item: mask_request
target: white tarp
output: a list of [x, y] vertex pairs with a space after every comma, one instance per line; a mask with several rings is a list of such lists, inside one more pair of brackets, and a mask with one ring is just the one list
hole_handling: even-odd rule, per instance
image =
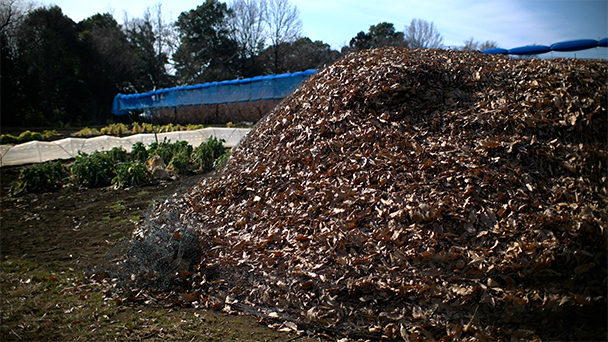
[[[33, 163], [40, 163], [52, 160], [73, 158], [78, 155], [79, 151], [89, 153], [100, 150], [109, 150], [115, 147], [122, 147], [129, 152], [135, 142], [141, 142], [147, 146], [157, 140], [154, 134], [138, 134], [122, 138], [110, 136], [101, 136], [90, 138], [67, 138], [51, 142], [33, 141], [13, 146], [7, 145], [0, 145], [0, 166], [19, 165]], [[205, 128], [199, 130], [170, 132], [157, 134], [158, 141], [162, 142], [165, 138], [171, 142], [182, 141], [188, 141], [190, 145], [195, 147], [206, 141], [212, 136], [225, 140], [224, 146], [234, 148], [250, 129], [232, 128]]]

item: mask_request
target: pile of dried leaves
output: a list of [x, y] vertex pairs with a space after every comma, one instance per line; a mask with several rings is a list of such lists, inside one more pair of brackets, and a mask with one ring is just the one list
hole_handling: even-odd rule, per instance
[[199, 254], [184, 262], [177, 247], [171, 261], [183, 281], [182, 299], [191, 302], [213, 301], [212, 305], [253, 312], [286, 329], [320, 331], [367, 339], [441, 340], [606, 339], [607, 235], [607, 65], [605, 61], [565, 59], [519, 60], [479, 53], [388, 48], [353, 53], [319, 72], [259, 123], [236, 149], [223, 170], [156, 209], [137, 239], [145, 240], [152, 230], [167, 230], [167, 241], [179, 241], [185, 233], [198, 238]]

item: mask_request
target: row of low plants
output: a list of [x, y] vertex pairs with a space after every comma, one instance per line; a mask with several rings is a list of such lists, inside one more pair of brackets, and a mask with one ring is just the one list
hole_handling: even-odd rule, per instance
[[[183, 125], [170, 123], [165, 125], [157, 125], [149, 123], [142, 123], [134, 122], [133, 124], [113, 123], [99, 129], [86, 127], [71, 135], [78, 137], [85, 138], [103, 135], [121, 136], [133, 134], [148, 133], [161, 133], [179, 131], [196, 130], [205, 128], [203, 124], [193, 125]], [[61, 135], [55, 130], [46, 130], [42, 132], [32, 132], [28, 130], [17, 136], [6, 134], [1, 135], [0, 140], [0, 144], [18, 144], [36, 140], [47, 140], [55, 136]], [[225, 127], [232, 128], [237, 126], [231, 122], [228, 122]]]
[[172, 142], [166, 140], [153, 143], [146, 147], [143, 143], [139, 142], [133, 145], [132, 151], [128, 153], [123, 147], [116, 147], [106, 151], [96, 151], [90, 154], [80, 153], [70, 165], [57, 161], [38, 164], [21, 170], [18, 179], [11, 185], [11, 194], [34, 193], [53, 191], [67, 184], [91, 188], [113, 185], [119, 188], [138, 186], [152, 183], [156, 180], [148, 168], [147, 162], [156, 155], [160, 156], [167, 167], [167, 171], [177, 174], [190, 174], [198, 172], [206, 172], [224, 165], [230, 153], [224, 148], [223, 140], [212, 137], [195, 148], [184, 141]]
[[[176, 124], [156, 125], [149, 123], [141, 123], [135, 122], [129, 125], [121, 123], [116, 123], [110, 124], [99, 129], [95, 128], [86, 127], [73, 134], [73, 136], [80, 137], [92, 137], [102, 135], [108, 135], [117, 136], [144, 133], [160, 133], [177, 131], [196, 130], [204, 128], [204, 125], [184, 125]], [[53, 137], [60, 135], [56, 130], [46, 130], [42, 132], [33, 132], [28, 130], [15, 137], [13, 134], [4, 134], [0, 136], [0, 144], [18, 144], [36, 140], [48, 140]], [[234, 127], [233, 123], [228, 123], [227, 127]]]
[[156, 125], [149, 123], [142, 123], [134, 122], [133, 124], [129, 125], [121, 123], [114, 123], [101, 128], [101, 129], [85, 127], [72, 135], [79, 137], [89, 137], [103, 135], [111, 135], [116, 136], [132, 134], [147, 133], [158, 133], [191, 130], [195, 130], [204, 128], [204, 125], [183, 125], [170, 123], [165, 125]]
[[23, 132], [19, 135], [15, 136], [11, 134], [4, 134], [0, 136], [0, 144], [16, 144], [23, 143], [35, 140], [47, 140], [60, 134], [55, 130], [46, 130], [42, 132], [32, 132], [28, 130]]

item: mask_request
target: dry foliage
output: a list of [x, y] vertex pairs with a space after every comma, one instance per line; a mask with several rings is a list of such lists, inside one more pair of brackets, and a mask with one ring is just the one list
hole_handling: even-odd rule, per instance
[[582, 60], [517, 60], [487, 54], [386, 48], [352, 54], [319, 72], [257, 124], [236, 149], [223, 170], [159, 207], [135, 239], [144, 240], [156, 230], [166, 230], [166, 241], [177, 242], [186, 234], [200, 240], [200, 257], [181, 260], [176, 246], [169, 262], [182, 284], [173, 291], [185, 302], [258, 314], [270, 325], [285, 330], [313, 330], [356, 338], [418, 340], [585, 340], [606, 338], [606, 230], [608, 199], [606, 176], [607, 138], [607, 62]]

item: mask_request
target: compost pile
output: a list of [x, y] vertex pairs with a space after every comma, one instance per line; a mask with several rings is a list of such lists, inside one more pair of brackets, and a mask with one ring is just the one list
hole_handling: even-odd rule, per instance
[[[184, 301], [261, 315], [272, 326], [300, 331], [309, 330], [365, 339], [435, 340], [562, 339], [586, 340], [606, 338], [607, 144], [607, 65], [605, 61], [564, 59], [544, 60], [519, 60], [479, 53], [387, 48], [353, 53], [317, 73], [257, 124], [234, 151], [225, 168], [160, 206], [133, 240], [167, 248], [153, 258], [166, 261], [182, 285], [177, 291]], [[158, 231], [165, 231], [165, 240], [158, 238]]]

